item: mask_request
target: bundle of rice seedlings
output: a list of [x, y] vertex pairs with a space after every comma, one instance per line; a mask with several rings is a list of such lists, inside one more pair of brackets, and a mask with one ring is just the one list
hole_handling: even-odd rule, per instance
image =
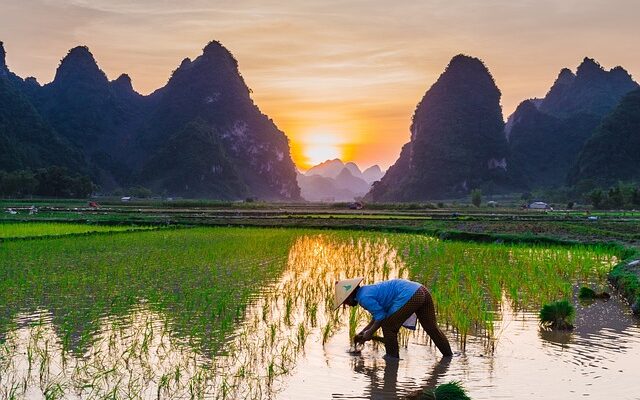
[[572, 324], [575, 314], [575, 308], [568, 300], [561, 300], [548, 304], [544, 305], [540, 312], [539, 316], [541, 325], [547, 327], [560, 330], [570, 330], [574, 328]]
[[578, 296], [580, 300], [607, 299], [611, 297], [608, 292], [596, 292], [592, 289], [588, 287], [581, 287]]
[[471, 400], [466, 393], [464, 389], [459, 381], [453, 381], [448, 383], [437, 386], [435, 389], [428, 389], [423, 392], [422, 400]]
[[596, 298], [596, 292], [592, 289], [588, 287], [581, 287], [579, 291], [579, 295], [578, 296], [580, 300], [591, 300]]

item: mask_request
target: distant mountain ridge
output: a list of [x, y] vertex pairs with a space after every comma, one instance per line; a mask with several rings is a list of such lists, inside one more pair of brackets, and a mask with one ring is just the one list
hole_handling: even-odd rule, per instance
[[[86, 170], [105, 190], [133, 185], [146, 185], [156, 192], [174, 196], [237, 199], [253, 197], [269, 200], [299, 200], [300, 193], [287, 138], [266, 115], [262, 114], [251, 98], [249, 89], [240, 75], [237, 62], [230, 52], [218, 42], [212, 41], [204, 48], [202, 54], [194, 60], [185, 59], [173, 73], [166, 85], [146, 97], [135, 93], [129, 75], [123, 74], [110, 82], [86, 46], [72, 48], [61, 62], [51, 83], [41, 86], [33, 79], [22, 80], [6, 67], [4, 47], [0, 44], [0, 78], [5, 95], [13, 102], [27, 102], [33, 109], [25, 124], [33, 126], [44, 125], [43, 129], [56, 139], [42, 139], [40, 144], [28, 144], [35, 148], [48, 143], [66, 143], [72, 153], [80, 155], [78, 168]], [[17, 154], [14, 158], [6, 155], [4, 169], [32, 168], [51, 162], [38, 155], [25, 164]], [[15, 142], [16, 132], [9, 140], [7, 129], [0, 131], [0, 142]], [[15, 126], [19, 122], [6, 115], [5, 126]], [[74, 159], [71, 155], [62, 158]]]
[[194, 59], [184, 58], [165, 85], [146, 97], [136, 92], [127, 73], [110, 81], [86, 46], [75, 47], [62, 59], [52, 82], [42, 85], [34, 78], [21, 78], [8, 69], [4, 47], [0, 41], [0, 170], [6, 171], [61, 166], [92, 177], [104, 191], [141, 185], [166, 196], [203, 197], [231, 200], [247, 198], [294, 201], [304, 198], [316, 201], [349, 201], [363, 196], [368, 201], [419, 201], [467, 196], [474, 187], [486, 193], [547, 189], [582, 183], [609, 185], [619, 180], [639, 180], [636, 157], [638, 85], [622, 66], [607, 70], [591, 58], [585, 58], [574, 72], [563, 67], [544, 98], [524, 100], [504, 124], [500, 104], [501, 94], [486, 66], [478, 58], [456, 55], [416, 106], [410, 129], [411, 139], [403, 146], [397, 162], [384, 174], [378, 165], [362, 171], [355, 163], [329, 159], [303, 174], [297, 173], [291, 157], [288, 139], [251, 99], [250, 91], [239, 72], [237, 60], [221, 43], [213, 41]]
[[346, 168], [353, 176], [364, 180], [370, 184], [383, 177], [383, 173], [379, 165], [374, 165], [362, 171], [356, 163], [350, 162], [345, 163], [341, 160], [336, 158], [337, 159], [327, 160], [308, 169], [304, 174], [307, 176], [318, 175], [330, 178], [335, 178]]
[[304, 174], [298, 173], [297, 177], [298, 183], [301, 189], [301, 194], [303, 198], [309, 201], [323, 201], [327, 202], [338, 201], [353, 201], [364, 196], [369, 190], [373, 182], [380, 179], [383, 173], [378, 164], [368, 168], [363, 172], [361, 171], [357, 164], [352, 162], [344, 163], [339, 159], [327, 160], [307, 170]]

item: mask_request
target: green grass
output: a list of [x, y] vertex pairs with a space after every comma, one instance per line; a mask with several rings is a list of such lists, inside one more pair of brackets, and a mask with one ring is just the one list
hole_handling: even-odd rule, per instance
[[73, 234], [77, 234], [93, 232], [107, 232], [126, 231], [134, 229], [149, 229], [144, 227], [120, 226], [113, 226], [93, 225], [69, 223], [56, 223], [34, 222], [28, 223], [0, 223], [0, 239], [15, 238], [46, 236], [55, 236]]

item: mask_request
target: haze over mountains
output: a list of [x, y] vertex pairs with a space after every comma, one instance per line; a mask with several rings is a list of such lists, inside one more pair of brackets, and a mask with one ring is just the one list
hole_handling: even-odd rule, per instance
[[359, 167], [353, 162], [344, 163], [338, 159], [332, 159], [314, 166], [304, 173], [298, 173], [297, 177], [298, 183], [301, 189], [301, 194], [303, 198], [309, 201], [353, 201], [364, 196], [370, 189], [372, 183], [378, 180], [384, 175], [378, 164], [361, 171]]
[[7, 68], [5, 51], [0, 41], [0, 172], [59, 166], [90, 176], [103, 192], [142, 184], [157, 194], [195, 198], [238, 199], [253, 197], [268, 200], [350, 201], [364, 196], [367, 201], [420, 201], [463, 197], [477, 187], [485, 193], [516, 192], [572, 186], [595, 187], [640, 180], [640, 123], [639, 86], [622, 66], [606, 70], [594, 60], [586, 57], [574, 72], [563, 68], [545, 98], [524, 100], [504, 124], [500, 103], [501, 93], [483, 61], [466, 55], [456, 55], [417, 105], [412, 120], [410, 141], [404, 146], [396, 163], [384, 174], [377, 165], [362, 172], [356, 164], [329, 159], [303, 174], [295, 171], [286, 135], [254, 103], [233, 55], [218, 42], [210, 42], [196, 60], [184, 59], [164, 86], [146, 97], [135, 92], [126, 73], [110, 82], [87, 47], [72, 48], [62, 60], [51, 83], [42, 86], [33, 78], [21, 79]]

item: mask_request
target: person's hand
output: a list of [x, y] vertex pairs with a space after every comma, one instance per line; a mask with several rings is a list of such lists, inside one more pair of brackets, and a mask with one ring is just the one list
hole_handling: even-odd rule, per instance
[[355, 335], [353, 340], [355, 344], [365, 343], [364, 342], [362, 332]]
[[362, 333], [362, 338], [363, 342], [369, 341], [372, 340], [373, 336], [373, 331], [371, 330], [367, 330]]

